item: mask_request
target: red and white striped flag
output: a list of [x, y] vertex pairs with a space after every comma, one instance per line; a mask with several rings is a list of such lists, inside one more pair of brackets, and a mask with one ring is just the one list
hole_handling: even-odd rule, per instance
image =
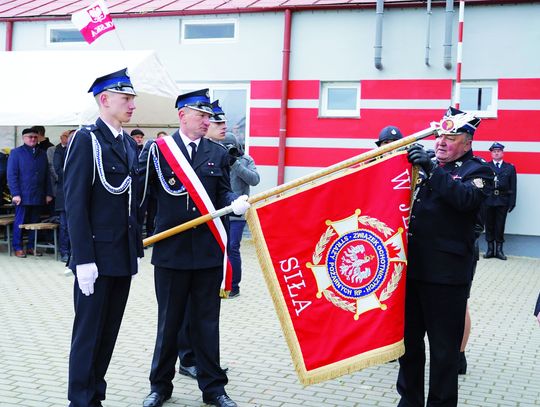
[[89, 44], [93, 43], [97, 38], [106, 33], [115, 29], [115, 25], [112, 21], [109, 11], [103, 0], [98, 0], [86, 8], [73, 14], [71, 20], [74, 25], [78, 28], [86, 41]]

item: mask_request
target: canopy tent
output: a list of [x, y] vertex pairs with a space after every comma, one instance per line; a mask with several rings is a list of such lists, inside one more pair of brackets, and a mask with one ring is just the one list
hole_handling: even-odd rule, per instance
[[169, 75], [153, 51], [14, 51], [12, 52], [0, 52], [0, 126], [18, 126], [33, 125], [56, 126], [69, 126], [93, 123], [98, 115], [98, 107], [91, 93], [87, 93], [90, 86], [97, 77], [128, 67], [128, 71], [137, 94], [135, 112], [129, 125], [140, 127], [153, 127], [174, 126], [179, 123], [174, 103], [179, 91], [175, 82]]

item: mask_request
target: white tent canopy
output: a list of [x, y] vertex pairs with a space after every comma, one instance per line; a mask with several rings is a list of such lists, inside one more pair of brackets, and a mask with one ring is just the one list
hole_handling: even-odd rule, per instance
[[141, 127], [174, 126], [179, 123], [174, 103], [178, 93], [177, 85], [167, 72], [153, 51], [14, 51], [0, 53], [0, 126], [18, 126], [33, 125], [56, 126], [69, 126], [93, 123], [98, 115], [98, 107], [91, 93], [87, 92], [95, 78], [127, 67], [137, 95], [135, 112], [129, 125]]

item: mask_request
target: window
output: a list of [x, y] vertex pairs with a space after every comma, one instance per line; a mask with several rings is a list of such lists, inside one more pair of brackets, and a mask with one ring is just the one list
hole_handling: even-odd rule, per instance
[[460, 109], [465, 111], [474, 113], [480, 117], [497, 117], [497, 96], [498, 94], [497, 83], [492, 81], [478, 81], [474, 82], [470, 81], [464, 81], [461, 86], [461, 92]]
[[185, 43], [218, 42], [231, 42], [236, 40], [238, 36], [238, 29], [237, 20], [224, 19], [210, 20], [185, 20], [181, 20], [181, 42]]
[[74, 43], [86, 42], [78, 29], [67, 26], [47, 26], [47, 40], [48, 44]]
[[321, 87], [320, 116], [323, 117], [360, 117], [359, 107], [360, 93], [360, 84], [357, 82], [322, 82]]

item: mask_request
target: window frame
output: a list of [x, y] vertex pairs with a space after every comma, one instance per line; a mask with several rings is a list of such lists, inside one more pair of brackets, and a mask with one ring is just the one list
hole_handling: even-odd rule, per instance
[[[239, 38], [239, 22], [237, 18], [211, 19], [180, 19], [180, 44], [198, 44], [221, 43], [230, 43], [237, 42]], [[233, 24], [234, 28], [234, 36], [231, 38], [199, 38], [195, 39], [185, 38], [185, 24], [190, 25], [208, 25], [229, 24]]]
[[[360, 118], [361, 116], [360, 110], [361, 98], [361, 85], [360, 81], [320, 81], [320, 88], [319, 113], [319, 118]], [[328, 93], [329, 89], [341, 89], [348, 88], [356, 88], [357, 94], [356, 105], [354, 109], [344, 110], [328, 109]]]
[[[474, 114], [476, 116], [482, 118], [497, 118], [498, 110], [498, 80], [467, 80], [461, 82], [460, 97], [460, 109]], [[489, 105], [491, 105], [491, 109], [487, 110], [473, 110], [467, 109], [463, 107], [462, 102], [463, 90], [467, 88], [491, 88], [491, 101]], [[455, 98], [456, 96], [456, 84], [454, 83], [453, 102], [454, 106], [456, 102]]]
[[46, 43], [47, 47], [55, 47], [70, 46], [82, 44], [87, 44], [81, 34], [82, 41], [75, 41], [53, 42], [51, 40], [51, 35], [53, 30], [74, 31], [81, 32], [74, 25], [70, 24], [46, 24]]

